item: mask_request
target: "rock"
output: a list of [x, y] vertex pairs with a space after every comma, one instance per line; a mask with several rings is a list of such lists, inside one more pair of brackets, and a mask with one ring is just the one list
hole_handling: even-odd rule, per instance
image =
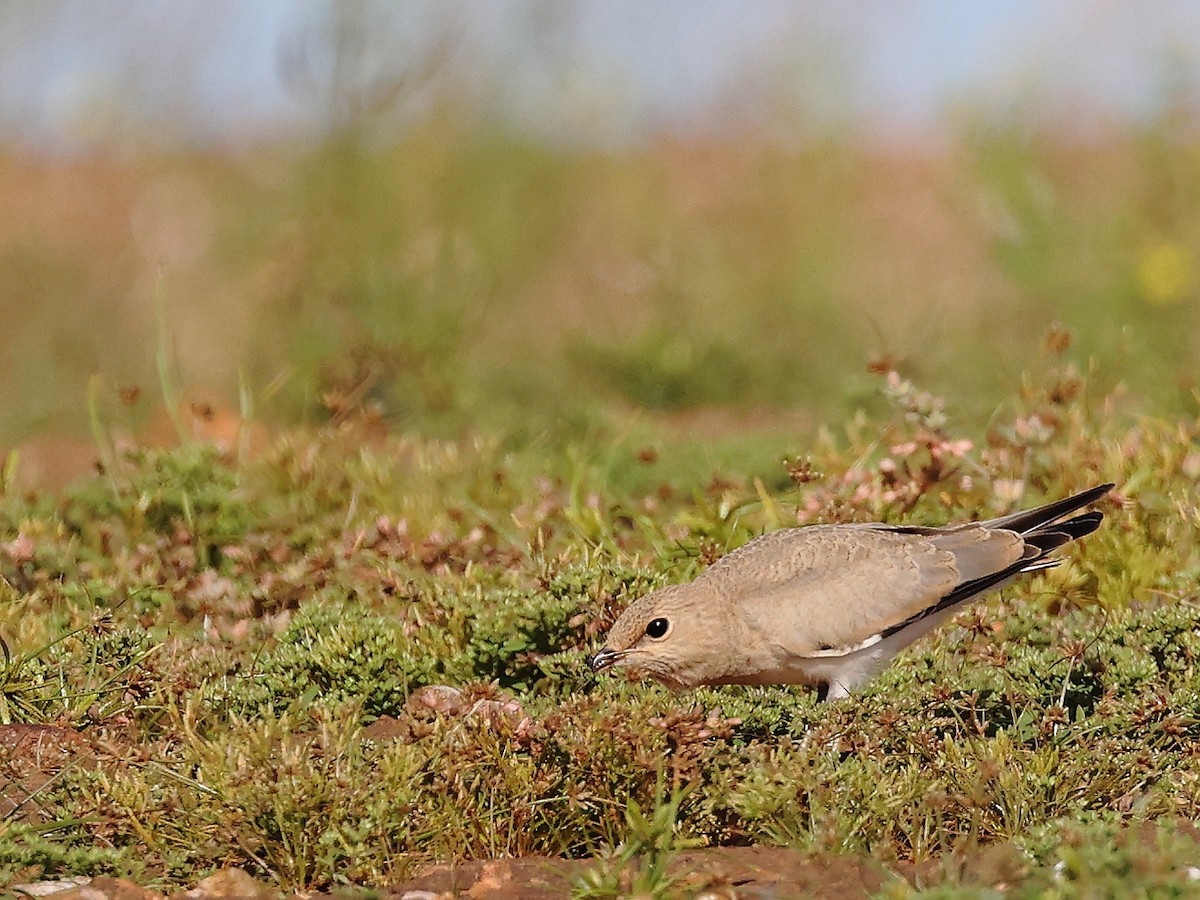
[[233, 900], [271, 900], [278, 896], [278, 892], [256, 880], [241, 868], [227, 868], [219, 871], [199, 882], [196, 887], [184, 892], [173, 895], [171, 900]]
[[50, 880], [12, 885], [11, 889], [19, 895], [26, 895], [34, 897], [42, 897], [56, 895], [62, 896], [63, 892], [75, 890], [90, 883], [91, 879], [84, 876], [76, 876], [68, 879]]
[[127, 879], [106, 877], [93, 878], [89, 887], [94, 890], [100, 891], [108, 900], [164, 900], [164, 894], [142, 888]]
[[89, 878], [80, 876], [69, 879], [56, 881], [45, 881], [28, 884], [14, 885], [12, 889], [20, 895], [28, 895], [36, 897], [48, 897], [54, 900], [163, 900], [164, 894], [144, 889], [125, 879], [106, 877]]
[[487, 898], [502, 890], [513, 881], [513, 873], [510, 865], [504, 861], [485, 863], [478, 876], [478, 880], [467, 892], [467, 898]]
[[457, 714], [463, 710], [465, 701], [462, 691], [449, 685], [428, 685], [418, 689], [411, 694], [406, 702], [406, 706], [415, 712], [423, 707], [438, 713]]
[[107, 900], [106, 895], [101, 891], [94, 889], [90, 885], [77, 887], [66, 891], [58, 892], [47, 895], [55, 900]]

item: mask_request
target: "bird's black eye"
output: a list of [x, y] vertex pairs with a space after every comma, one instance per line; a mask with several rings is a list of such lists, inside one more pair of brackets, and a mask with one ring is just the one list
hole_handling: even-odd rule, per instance
[[660, 617], [650, 621], [645, 630], [646, 635], [653, 639], [660, 639], [666, 635], [670, 627], [669, 619]]

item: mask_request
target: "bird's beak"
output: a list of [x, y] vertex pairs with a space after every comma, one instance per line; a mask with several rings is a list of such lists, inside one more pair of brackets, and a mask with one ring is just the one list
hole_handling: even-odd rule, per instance
[[590, 666], [594, 672], [600, 672], [615, 665], [619, 659], [625, 655], [623, 652], [614, 650], [605, 646], [594, 656], [590, 662]]

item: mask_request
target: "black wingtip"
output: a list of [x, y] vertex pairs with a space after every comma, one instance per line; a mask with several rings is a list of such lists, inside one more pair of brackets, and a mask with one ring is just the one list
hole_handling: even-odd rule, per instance
[[1054, 526], [1054, 530], [1066, 532], [1073, 539], [1077, 539], [1096, 531], [1104, 519], [1104, 514], [1099, 511], [1092, 511], [1058, 523]]
[[1104, 496], [1115, 487], [1115, 483], [1107, 482], [1090, 488], [1055, 503], [1049, 504], [1041, 509], [1049, 510], [1055, 508], [1065, 507], [1058, 515], [1064, 515], [1068, 512], [1092, 504]]
[[1083, 537], [1096, 531], [1104, 519], [1103, 513], [1095, 510], [1063, 521], [1054, 522], [1025, 533], [1022, 536], [1026, 543], [1044, 552], [1048, 552], [1070, 541]]
[[1104, 496], [1116, 486], [1114, 482], [1108, 482], [1083, 491], [1075, 497], [1084, 501], [1084, 506], [1088, 503], [1094, 502]]
[[[985, 525], [1012, 530], [1027, 536], [1033, 532], [1043, 528], [1047, 530], [1062, 530], [1057, 521], [1076, 510], [1094, 503], [1114, 488], [1115, 484], [1110, 482], [1095, 486], [1072, 496], [1038, 507], [1008, 514], [984, 523]], [[1076, 517], [1085, 521], [1085, 516]]]

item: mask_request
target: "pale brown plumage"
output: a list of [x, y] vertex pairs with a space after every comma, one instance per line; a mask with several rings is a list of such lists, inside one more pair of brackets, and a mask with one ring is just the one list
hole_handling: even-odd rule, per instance
[[844, 696], [876, 675], [897, 652], [953, 615], [964, 604], [1002, 586], [1021, 573], [1047, 568], [1058, 562], [1048, 555], [1062, 544], [1095, 531], [1103, 517], [1099, 511], [1063, 518], [1102, 497], [1114, 485], [1106, 484], [1042, 507], [990, 520], [936, 528], [876, 524], [830, 525], [785, 529], [759, 537], [712, 565], [691, 583], [664, 588], [635, 601], [611, 627], [605, 647], [593, 658], [593, 668], [625, 667], [679, 689], [706, 684], [813, 684], [827, 700]]

